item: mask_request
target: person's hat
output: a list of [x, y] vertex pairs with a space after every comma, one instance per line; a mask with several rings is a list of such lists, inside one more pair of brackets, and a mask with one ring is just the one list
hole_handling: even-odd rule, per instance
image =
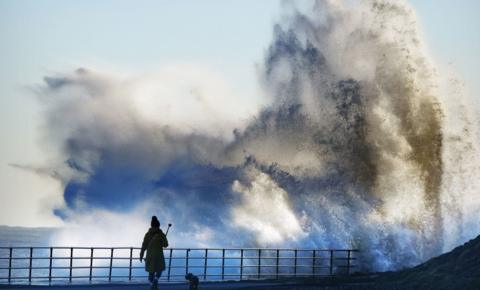
[[160, 223], [157, 218], [156, 216], [152, 216], [151, 223], [151, 227], [155, 227], [156, 228], [160, 227]]

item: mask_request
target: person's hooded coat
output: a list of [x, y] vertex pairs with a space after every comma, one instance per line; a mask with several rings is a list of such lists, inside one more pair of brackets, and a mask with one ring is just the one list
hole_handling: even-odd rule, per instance
[[140, 254], [140, 258], [143, 258], [146, 249], [147, 253], [145, 260], [145, 270], [150, 273], [159, 272], [164, 271], [166, 267], [165, 262], [163, 251], [163, 247], [168, 247], [168, 241], [165, 235], [161, 229], [152, 227], [145, 235], [142, 246]]

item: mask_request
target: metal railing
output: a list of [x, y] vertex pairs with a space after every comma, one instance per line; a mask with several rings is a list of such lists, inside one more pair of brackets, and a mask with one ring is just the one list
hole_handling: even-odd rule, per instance
[[[355, 249], [300, 249], [232, 248], [225, 249], [211, 248], [168, 248], [164, 250], [166, 268], [161, 277], [161, 281], [183, 281], [186, 274], [190, 272], [196, 275], [201, 279], [210, 281], [229, 280], [275, 279], [287, 277], [315, 277], [341, 275], [349, 275], [356, 266]], [[140, 248], [126, 247], [118, 247], [112, 248], [98, 247], [0, 247], [0, 283], [51, 283], [56, 281], [69, 282], [101, 282], [141, 280], [145, 281], [147, 274], [138, 259]]]

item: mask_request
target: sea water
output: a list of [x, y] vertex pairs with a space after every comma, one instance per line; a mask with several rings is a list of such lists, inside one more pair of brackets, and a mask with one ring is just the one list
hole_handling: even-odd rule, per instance
[[[52, 228], [27, 228], [0, 226], [0, 283], [8, 283], [9, 271], [12, 284], [23, 284], [31, 282], [35, 284], [56, 283], [63, 283], [70, 282], [70, 275], [72, 278], [71, 283], [89, 283], [91, 248], [69, 248], [67, 244], [60, 247], [50, 240], [58, 229]], [[111, 249], [95, 249], [92, 264], [92, 282], [102, 282], [109, 281]], [[130, 249], [115, 249], [112, 264], [113, 268], [111, 272], [111, 281], [128, 281]], [[146, 273], [138, 260], [139, 250], [137, 249], [132, 251], [132, 281], [138, 280], [145, 281]], [[53, 258], [51, 262], [51, 271], [50, 268], [50, 254]], [[74, 258], [70, 261], [71, 253]], [[70, 271], [70, 266], [75, 267]], [[50, 274], [52, 278], [50, 282], [49, 278]], [[32, 267], [30, 273], [30, 262]]]

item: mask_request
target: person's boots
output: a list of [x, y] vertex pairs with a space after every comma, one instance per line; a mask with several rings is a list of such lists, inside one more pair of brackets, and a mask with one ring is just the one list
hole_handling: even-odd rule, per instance
[[152, 290], [157, 290], [158, 288], [158, 278], [155, 278], [153, 282], [152, 288], [153, 286]]

